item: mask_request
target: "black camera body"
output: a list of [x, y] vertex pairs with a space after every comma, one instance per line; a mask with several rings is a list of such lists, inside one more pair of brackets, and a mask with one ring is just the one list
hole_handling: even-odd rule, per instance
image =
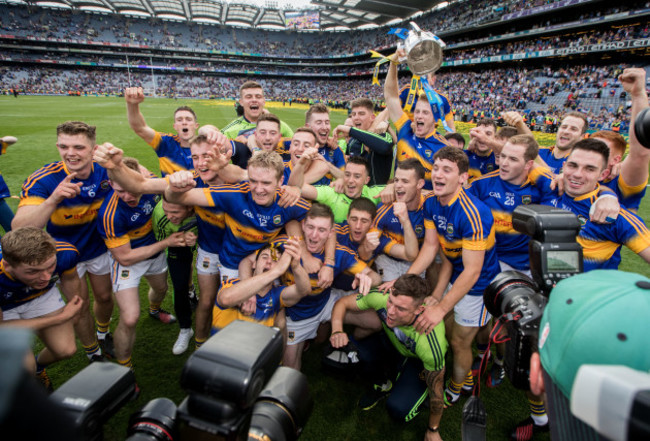
[[488, 311], [504, 325], [508, 336], [504, 364], [505, 371], [514, 387], [529, 390], [530, 358], [536, 347], [540, 321], [551, 291], [557, 282], [583, 272], [583, 261], [582, 248], [576, 241], [576, 237], [580, 230], [580, 223], [576, 215], [568, 211], [541, 205], [523, 205], [516, 208], [513, 214], [513, 227], [518, 231], [530, 236], [529, 249], [531, 274], [533, 279], [518, 271], [506, 271], [497, 275], [484, 292], [484, 302]]
[[[252, 322], [236, 321], [221, 330], [190, 356], [183, 369], [180, 384], [189, 394], [178, 407], [168, 398], [155, 398], [130, 417], [127, 441], [219, 441], [252, 440], [289, 441], [298, 439], [312, 411], [313, 403], [306, 376], [300, 372], [286, 367], [278, 367], [282, 357], [283, 341], [280, 330]], [[63, 410], [75, 427], [76, 440], [103, 440], [103, 424], [135, 394], [135, 377], [129, 369], [113, 363], [93, 363], [69, 380], [52, 394], [52, 407]]]

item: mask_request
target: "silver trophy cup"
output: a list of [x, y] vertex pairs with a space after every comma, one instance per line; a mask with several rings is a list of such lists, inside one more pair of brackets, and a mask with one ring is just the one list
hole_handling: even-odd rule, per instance
[[442, 50], [445, 46], [445, 43], [431, 32], [423, 31], [413, 22], [410, 22], [412, 29], [408, 32], [408, 36], [404, 41], [402, 46], [405, 50], [407, 54], [407, 63], [412, 73], [421, 76], [437, 71], [442, 64], [443, 59]]

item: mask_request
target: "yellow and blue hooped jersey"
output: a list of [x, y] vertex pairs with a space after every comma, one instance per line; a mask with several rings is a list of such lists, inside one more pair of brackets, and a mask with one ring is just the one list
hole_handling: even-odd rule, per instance
[[131, 207], [119, 198], [116, 193], [112, 193], [104, 202], [100, 209], [98, 226], [100, 233], [109, 249], [115, 248], [127, 244], [133, 249], [157, 243], [153, 230], [153, 211], [159, 199], [159, 195], [146, 194], [142, 195], [137, 207]]
[[[220, 254], [223, 242], [223, 237], [225, 233], [225, 215], [223, 211], [214, 207], [195, 206], [194, 208], [196, 213], [198, 234], [197, 243], [202, 250], [215, 254]], [[210, 186], [200, 178], [195, 171], [195, 180], [197, 183], [196, 188], [207, 188]]]
[[636, 210], [638, 211], [641, 201], [645, 195], [648, 182], [647, 180], [640, 185], [634, 187], [627, 185], [621, 176], [619, 175], [606, 182], [601, 183], [615, 192], [621, 205], [627, 209], [632, 210]]
[[153, 148], [159, 159], [161, 174], [164, 177], [177, 171], [186, 170], [193, 170], [193, 162], [191, 156], [191, 151], [189, 147], [181, 147], [179, 135], [174, 135], [155, 132], [154, 138], [149, 145]]
[[540, 158], [544, 160], [550, 170], [555, 174], [561, 173], [564, 164], [570, 152], [567, 150], [566, 155], [558, 159], [553, 155], [553, 153], [556, 147], [552, 146], [550, 147], [540, 147], [538, 154]]
[[[256, 294], [256, 309], [253, 315], [245, 315], [237, 308], [223, 308], [216, 299], [212, 315], [212, 327], [211, 334], [214, 334], [235, 320], [241, 320], [259, 323], [269, 327], [274, 326], [274, 321], [281, 309], [285, 306], [282, 300], [282, 292], [288, 286], [274, 286], [266, 295], [262, 296]], [[236, 278], [226, 280], [221, 286], [220, 291], [232, 286], [241, 280]]]
[[468, 293], [469, 295], [482, 296], [485, 289], [500, 271], [495, 248], [495, 232], [493, 219], [490, 209], [473, 195], [467, 193], [461, 188], [459, 193], [446, 205], [442, 205], [436, 196], [431, 194], [426, 198], [424, 206], [424, 220], [426, 228], [436, 229], [439, 238], [441, 250], [453, 266], [451, 284], [455, 281], [464, 269], [462, 258], [462, 250], [485, 250], [483, 266], [478, 280]]
[[473, 152], [466, 151], [469, 161], [469, 182], [471, 182], [477, 178], [481, 176], [496, 170], [499, 168], [496, 164], [496, 159], [494, 153], [492, 152], [487, 156], [481, 156]]
[[541, 200], [541, 191], [528, 180], [519, 186], [512, 184], [501, 179], [498, 170], [474, 180], [466, 191], [475, 196], [490, 208], [494, 221], [497, 258], [502, 261], [519, 270], [527, 270], [530, 266], [529, 251], [528, 246], [530, 237], [515, 230], [512, 223], [512, 214], [515, 208], [521, 205], [539, 204]]
[[[393, 208], [393, 204], [384, 205], [379, 203], [373, 226], [378, 229], [391, 240], [399, 244], [404, 244], [404, 234], [402, 225], [398, 218], [394, 215]], [[425, 238], [424, 214], [424, 202], [425, 198], [421, 194], [419, 206], [416, 210], [410, 211], [408, 213], [410, 221], [416, 235], [420, 248]]]
[[[68, 198], [61, 201], [51, 216], [47, 224], [46, 229], [53, 237], [70, 243], [76, 247], [80, 254], [80, 261], [90, 260], [106, 252], [106, 246], [96, 227], [97, 216], [104, 199], [111, 190], [106, 169], [93, 162], [91, 175], [85, 180], [72, 179], [72, 183], [82, 183], [80, 194], [72, 198]], [[47, 165], [30, 175], [23, 184], [19, 206], [40, 205], [48, 198], [69, 173], [61, 160]]]
[[66, 242], [56, 241], [56, 254], [57, 260], [55, 270], [50, 281], [46, 287], [42, 289], [35, 289], [12, 277], [5, 268], [5, 262], [2, 258], [2, 253], [0, 249], [0, 310], [7, 311], [32, 300], [46, 293], [52, 288], [62, 275], [76, 270], [76, 266], [79, 261], [79, 252], [74, 246]]
[[222, 251], [219, 255], [221, 263], [228, 268], [237, 268], [241, 260], [275, 238], [287, 222], [294, 220], [302, 221], [312, 205], [306, 200], [301, 198], [294, 206], [283, 208], [278, 205], [279, 191], [276, 191], [274, 203], [267, 207], [258, 205], [252, 199], [249, 181], [234, 185], [226, 185], [210, 186], [203, 189], [211, 207], [224, 212], [224, 220], [226, 228], [224, 232]]

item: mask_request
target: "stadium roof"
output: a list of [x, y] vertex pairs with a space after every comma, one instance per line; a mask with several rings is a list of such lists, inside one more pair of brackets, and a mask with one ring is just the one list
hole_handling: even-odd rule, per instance
[[320, 29], [330, 30], [368, 28], [394, 23], [429, 10], [438, 5], [447, 3], [442, 0], [348, 0], [313, 0], [309, 1], [293, 0], [0, 0], [0, 3], [21, 4], [30, 4], [46, 7], [59, 7], [90, 11], [154, 17], [173, 20], [192, 21], [260, 28], [277, 29], [284, 29], [288, 28], [285, 13], [289, 11], [319, 12]]

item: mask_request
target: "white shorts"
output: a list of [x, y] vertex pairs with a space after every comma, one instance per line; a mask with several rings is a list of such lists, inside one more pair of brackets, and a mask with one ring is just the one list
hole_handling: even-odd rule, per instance
[[63, 308], [65, 304], [57, 287], [53, 286], [48, 292], [25, 303], [7, 311], [3, 311], [3, 320], [9, 320], [30, 319], [40, 317]]
[[[288, 314], [286, 318], [287, 326], [287, 334], [288, 336], [287, 345], [294, 345], [306, 340], [311, 339], [316, 337], [317, 331], [320, 324], [331, 320], [331, 313], [334, 305], [339, 298], [334, 295], [330, 294], [328, 301], [320, 312], [314, 316], [303, 320], [293, 321]], [[345, 291], [337, 290], [341, 293]]]
[[111, 255], [111, 276], [112, 288], [114, 293], [131, 288], [138, 287], [143, 276], [163, 274], [167, 271], [167, 260], [164, 252], [155, 257], [129, 266], [120, 265]]
[[483, 296], [479, 295], [466, 295], [454, 306], [454, 312], [455, 322], [462, 326], [469, 327], [480, 327], [488, 323], [491, 317], [486, 308], [483, 301]]
[[517, 271], [522, 273], [526, 275], [531, 278], [532, 278], [531, 270], [530, 269], [524, 270], [517, 269], [506, 263], [502, 261], [499, 261], [500, 269], [502, 272], [505, 271]]
[[219, 269], [221, 265], [219, 257], [217, 253], [211, 253], [204, 250], [200, 247], [198, 247], [196, 263], [197, 274], [212, 275], [219, 274]]
[[103, 254], [94, 258], [77, 264], [77, 270], [79, 277], [83, 279], [84, 276], [87, 272], [94, 275], [103, 275], [111, 273], [111, 263], [109, 255], [109, 251]]
[[234, 269], [228, 268], [222, 265], [219, 265], [219, 271], [221, 275], [221, 279], [224, 281], [230, 279], [239, 278], [239, 276], [238, 269]]

